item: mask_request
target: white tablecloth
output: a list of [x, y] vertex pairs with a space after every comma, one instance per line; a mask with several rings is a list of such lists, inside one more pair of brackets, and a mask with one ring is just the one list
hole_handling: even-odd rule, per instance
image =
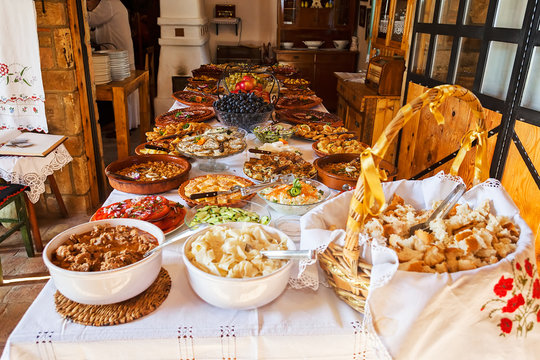
[[31, 191], [27, 191], [28, 197], [32, 203], [36, 203], [39, 199], [41, 194], [45, 192], [45, 182], [48, 176], [52, 174], [70, 162], [72, 158], [65, 146], [61, 144], [54, 150], [45, 157], [31, 156], [0, 156], [0, 177], [9, 182], [16, 184], [28, 185]]
[[56, 290], [52, 282], [48, 283], [24, 316], [8, 340], [2, 359], [100, 359], [199, 359], [353, 359], [360, 350], [361, 335], [357, 330], [362, 320], [361, 315], [339, 300], [330, 289], [322, 288], [317, 291], [287, 289], [277, 300], [259, 309], [243, 311], [224, 310], [208, 305], [196, 296], [189, 286], [185, 268], [182, 262], [180, 246], [172, 246], [164, 252], [164, 268], [170, 273], [173, 284], [169, 296], [156, 311], [131, 323], [107, 327], [97, 327], [78, 325], [63, 319], [55, 312], [53, 295]]
[[[298, 290], [289, 288], [271, 304], [258, 309], [244, 311], [224, 310], [209, 305], [197, 297], [190, 287], [181, 257], [181, 245], [172, 245], [165, 249], [163, 266], [170, 273], [173, 284], [169, 296], [161, 306], [152, 313], [131, 323], [107, 327], [94, 327], [75, 324], [63, 319], [55, 312], [53, 295], [56, 290], [51, 280], [46, 286], [31, 306], [9, 338], [1, 359], [100, 359], [195, 359], [199, 360], [234, 359], [360, 359], [368, 341], [361, 330], [362, 316], [339, 299], [330, 288], [320, 287], [317, 292], [307, 289]], [[248, 155], [244, 153], [220, 160], [231, 166], [227, 173], [243, 176], [242, 166]], [[310, 142], [291, 140], [291, 144], [301, 150], [306, 160], [312, 161], [314, 157]], [[135, 196], [114, 190], [104, 204], [108, 204]], [[169, 199], [183, 202], [175, 190], [163, 194]], [[202, 174], [195, 161], [189, 177]], [[248, 147], [252, 147], [256, 142], [252, 133], [248, 138]], [[279, 214], [272, 213], [274, 222]], [[254, 200], [263, 203], [261, 199]]]

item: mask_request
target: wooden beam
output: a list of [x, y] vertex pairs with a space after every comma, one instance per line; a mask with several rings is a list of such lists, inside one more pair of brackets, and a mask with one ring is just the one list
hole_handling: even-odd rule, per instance
[[[77, 11], [77, 0], [67, 0], [68, 17], [70, 29], [72, 36], [73, 55], [74, 57], [76, 77], [80, 101], [80, 108], [84, 142], [90, 185], [90, 198], [92, 207], [96, 207], [100, 204], [99, 191], [98, 186], [93, 186], [98, 183], [97, 171], [105, 172], [102, 159], [99, 164], [96, 164], [96, 155], [101, 159], [103, 154], [95, 154], [94, 149], [94, 140], [98, 142], [98, 139], [93, 139], [91, 128], [90, 107], [94, 107], [94, 113], [97, 114], [97, 105], [95, 101], [91, 104], [88, 103], [88, 92], [92, 92], [94, 89], [88, 89], [86, 85], [86, 76], [84, 70], [85, 61], [82, 50], [83, 46], [87, 48], [87, 53], [91, 54], [89, 34], [89, 29], [86, 19], [84, 19], [86, 39], [79, 38], [79, 19]], [[86, 59], [91, 65], [92, 58]], [[87, 7], [83, 4], [84, 12]], [[101, 184], [104, 189], [106, 184]], [[92, 66], [90, 68], [92, 72]]]

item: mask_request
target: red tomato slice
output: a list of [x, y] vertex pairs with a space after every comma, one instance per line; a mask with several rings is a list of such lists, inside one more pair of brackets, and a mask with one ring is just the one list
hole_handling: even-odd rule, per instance
[[111, 219], [112, 218], [126, 217], [124, 214], [127, 208], [129, 208], [132, 204], [131, 199], [121, 201], [101, 208], [97, 210], [93, 217], [93, 220]]
[[179, 223], [174, 221], [168, 219], [172, 218], [176, 219], [181, 214], [179, 222], [184, 218], [185, 211], [181, 205], [175, 202], [169, 200], [161, 196], [152, 195], [137, 199], [130, 199], [115, 203], [98, 209], [91, 220], [96, 220], [116, 218], [133, 218], [152, 222], [157, 225], [163, 221], [170, 220], [165, 224], [168, 228], [172, 223], [174, 227]]
[[160, 228], [164, 231], [162, 232], [167, 232], [172, 230], [176, 228], [181, 222], [183, 217], [181, 216], [175, 216], [173, 217], [169, 217], [163, 220], [162, 220]]
[[130, 208], [126, 210], [129, 214], [126, 216], [129, 217], [149, 221], [153, 219], [158, 219], [154, 215], [154, 213], [164, 211], [163, 214], [167, 214], [168, 210], [162, 208], [164, 207], [168, 207], [168, 202], [169, 202], [166, 198], [159, 196], [147, 196], [140, 199], [136, 202], [132, 204]]
[[152, 207], [152, 211], [147, 218], [143, 220], [149, 221], [153, 221], [165, 218], [169, 213], [171, 209], [169, 205], [164, 203], [163, 203], [153, 208]]
[[92, 218], [94, 220], [101, 220], [106, 218], [105, 215], [105, 209], [103, 208], [99, 208], [101, 209], [98, 209]]
[[152, 223], [157, 226], [165, 232], [168, 232], [175, 229], [183, 220], [186, 212], [184, 208], [177, 204], [172, 208], [172, 210], [167, 217], [159, 221]]

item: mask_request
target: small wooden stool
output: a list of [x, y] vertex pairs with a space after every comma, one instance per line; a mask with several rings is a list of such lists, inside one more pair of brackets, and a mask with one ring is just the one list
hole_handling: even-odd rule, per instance
[[14, 202], [16, 210], [16, 218], [0, 218], [0, 223], [15, 223], [5, 234], [0, 236], [0, 243], [9, 237], [16, 231], [20, 230], [26, 250], [28, 256], [32, 258], [35, 254], [30, 229], [34, 234], [34, 242], [37, 251], [41, 252], [43, 248], [42, 242], [33, 205], [26, 196], [25, 192], [30, 187], [17, 184], [4, 184], [0, 186], [0, 209], [5, 207]]
[[[25, 192], [30, 187], [17, 184], [2, 184], [0, 187], [0, 210], [14, 202], [16, 210], [16, 218], [0, 218], [0, 222], [5, 223], [15, 223], [5, 234], [0, 236], [0, 243], [9, 237], [16, 231], [20, 230], [28, 257], [33, 257], [35, 254], [33, 244], [40, 253], [43, 249], [43, 246], [33, 205], [26, 196]], [[1, 262], [0, 263], [0, 284], [3, 284], [3, 276]], [[33, 243], [30, 228], [34, 234], [34, 244]]]

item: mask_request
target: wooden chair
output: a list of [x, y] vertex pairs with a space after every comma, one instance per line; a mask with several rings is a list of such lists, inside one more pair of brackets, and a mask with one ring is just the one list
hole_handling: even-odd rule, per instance
[[149, 71], [149, 88], [150, 104], [150, 108], [151, 116], [154, 117], [154, 99], [157, 94], [156, 76], [155, 65], [155, 50], [154, 45], [146, 48], [145, 54], [145, 58], [144, 69], [145, 70]]
[[[0, 184], [0, 210], [11, 204], [15, 204], [16, 214], [16, 218], [0, 218], [0, 223], [12, 223], [13, 226], [0, 236], [0, 243], [20, 229], [25, 248], [28, 256], [32, 258], [35, 254], [34, 249], [34, 243], [37, 251], [42, 252], [43, 246], [33, 205], [26, 196], [25, 192], [30, 187], [17, 184]], [[0, 262], [0, 284], [3, 283], [2, 267]], [[33, 244], [31, 230], [34, 235], [34, 242]]]

